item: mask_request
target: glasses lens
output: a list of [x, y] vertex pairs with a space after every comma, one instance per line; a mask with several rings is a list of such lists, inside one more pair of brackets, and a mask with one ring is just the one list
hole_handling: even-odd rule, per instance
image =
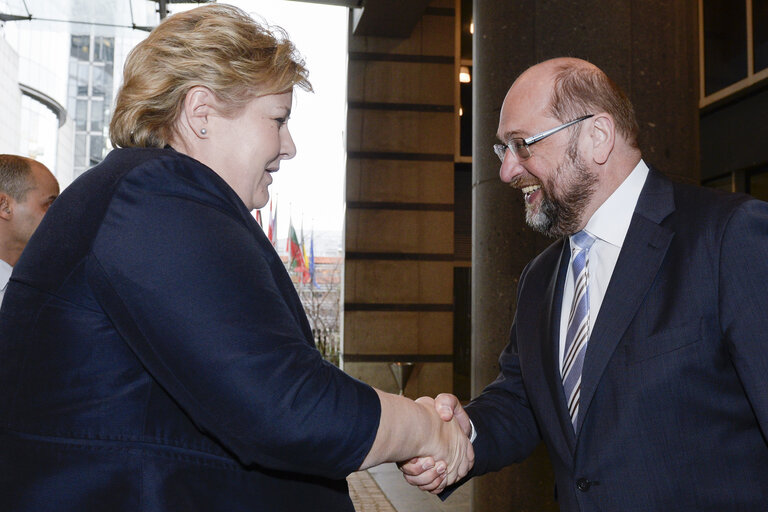
[[531, 155], [529, 147], [522, 138], [517, 138], [510, 141], [509, 145], [513, 150], [518, 160], [521, 161], [527, 160]]
[[501, 161], [503, 161], [507, 147], [506, 145], [502, 144], [496, 144], [492, 147], [495, 153]]

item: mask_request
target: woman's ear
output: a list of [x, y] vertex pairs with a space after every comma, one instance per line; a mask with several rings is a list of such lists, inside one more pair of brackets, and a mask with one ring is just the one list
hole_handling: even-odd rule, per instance
[[208, 117], [216, 112], [217, 100], [211, 90], [203, 86], [195, 86], [188, 91], [184, 99], [182, 113], [180, 121], [182, 130], [198, 138], [203, 139], [207, 138], [208, 132]]
[[595, 162], [600, 165], [605, 164], [614, 148], [615, 140], [615, 125], [612, 116], [606, 113], [602, 113], [594, 116], [592, 127], [592, 155]]

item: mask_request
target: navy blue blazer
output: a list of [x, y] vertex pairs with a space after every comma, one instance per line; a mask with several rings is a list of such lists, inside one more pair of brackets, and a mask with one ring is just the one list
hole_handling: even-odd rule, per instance
[[15, 267], [0, 313], [0, 509], [18, 511], [262, 511], [353, 510], [344, 478], [359, 466], [373, 443], [381, 411], [376, 392], [323, 360], [315, 347], [301, 303], [276, 252], [235, 192], [211, 169], [171, 149], [120, 149], [66, 188], [47, 214]]
[[500, 358], [501, 371], [497, 380], [466, 408], [478, 432], [474, 475], [492, 471], [525, 458], [543, 438], [554, 467], [559, 503], [562, 511], [642, 512], [659, 511], [723, 512], [768, 510], [768, 214], [768, 204], [740, 195], [724, 194], [703, 188], [671, 183], [657, 171], [650, 170], [588, 344], [583, 371], [578, 434], [574, 434], [567, 411], [557, 361], [563, 283], [569, 259], [568, 238], [556, 242], [526, 266], [519, 283], [516, 315], [508, 344]]

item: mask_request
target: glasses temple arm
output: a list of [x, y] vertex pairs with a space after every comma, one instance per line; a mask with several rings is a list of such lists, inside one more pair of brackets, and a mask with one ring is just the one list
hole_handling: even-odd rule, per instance
[[555, 133], [572, 125], [594, 116], [594, 114], [590, 114], [579, 118], [536, 135], [523, 140], [526, 145], [530, 145], [543, 139]]

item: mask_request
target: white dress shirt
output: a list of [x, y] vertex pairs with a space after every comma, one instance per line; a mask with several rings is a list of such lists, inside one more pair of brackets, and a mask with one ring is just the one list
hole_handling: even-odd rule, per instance
[[13, 267], [6, 262], [0, 258], [0, 304], [2, 304], [3, 297], [11, 274]]
[[[649, 169], [641, 159], [628, 177], [598, 209], [589, 220], [584, 229], [596, 239], [588, 254], [589, 331], [591, 333], [593, 328], [631, 221], [638, 198], [645, 183]], [[560, 325], [559, 354], [560, 368], [562, 368], [565, 340], [568, 324], [568, 318], [574, 293], [574, 288], [572, 267], [569, 262], [564, 288]]]

